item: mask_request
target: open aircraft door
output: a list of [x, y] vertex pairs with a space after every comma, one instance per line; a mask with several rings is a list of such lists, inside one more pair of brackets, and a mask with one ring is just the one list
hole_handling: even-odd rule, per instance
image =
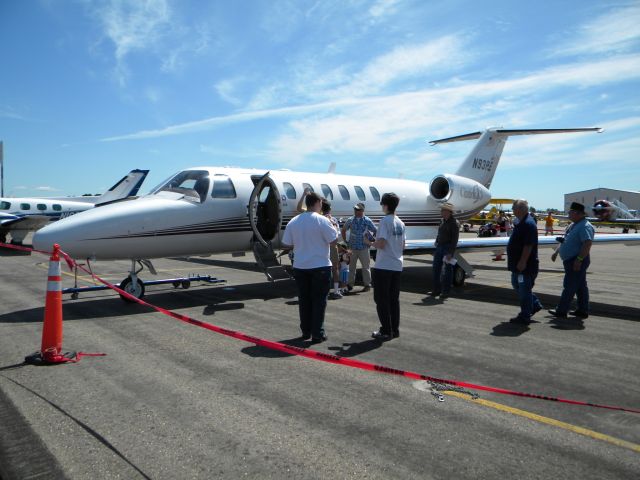
[[267, 277], [271, 281], [290, 278], [289, 274], [282, 266], [273, 248], [281, 244], [282, 208], [280, 194], [274, 181], [270, 176], [270, 171], [260, 177], [252, 177], [254, 188], [249, 199], [248, 212], [250, 224], [254, 234], [252, 248], [258, 265], [263, 268]]
[[270, 176], [270, 172], [267, 173], [261, 177], [252, 177], [255, 186], [250, 196], [249, 203], [249, 220], [256, 240], [266, 247], [272, 243], [278, 245], [280, 243], [282, 220], [282, 211], [280, 195], [275, 183]]

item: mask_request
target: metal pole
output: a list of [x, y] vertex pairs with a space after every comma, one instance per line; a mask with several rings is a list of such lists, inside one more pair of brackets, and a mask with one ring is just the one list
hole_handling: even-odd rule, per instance
[[0, 141], [0, 197], [4, 197], [4, 176], [3, 157], [3, 143], [4, 142]]

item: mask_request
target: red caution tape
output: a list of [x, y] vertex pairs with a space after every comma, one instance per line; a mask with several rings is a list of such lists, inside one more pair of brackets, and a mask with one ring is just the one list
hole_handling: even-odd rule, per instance
[[635, 413], [640, 413], [640, 409], [627, 408], [593, 403], [536, 394], [515, 391], [506, 389], [435, 377], [404, 370], [397, 369], [321, 352], [254, 337], [241, 332], [227, 329], [208, 323], [153, 305], [126, 292], [96, 275], [89, 270], [78, 264], [64, 252], [60, 251], [62, 255], [79, 268], [101, 283], [138, 304], [149, 307], [161, 313], [183, 322], [250, 343], [286, 353], [306, 357], [325, 362], [414, 379], [445, 384], [475, 390], [485, 391], [507, 395], [551, 401], [575, 405]]

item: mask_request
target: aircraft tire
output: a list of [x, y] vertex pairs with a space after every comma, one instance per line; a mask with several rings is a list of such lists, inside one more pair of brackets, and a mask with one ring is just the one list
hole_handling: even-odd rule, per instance
[[[121, 289], [137, 298], [143, 298], [145, 291], [145, 287], [143, 282], [138, 278], [135, 285], [132, 282], [131, 277], [126, 277], [120, 284], [120, 289]], [[129, 303], [133, 303], [134, 301], [120, 294], [122, 300]]]
[[458, 265], [455, 265], [453, 269], [453, 285], [457, 287], [461, 287], [463, 286], [465, 281], [466, 275], [463, 268]]

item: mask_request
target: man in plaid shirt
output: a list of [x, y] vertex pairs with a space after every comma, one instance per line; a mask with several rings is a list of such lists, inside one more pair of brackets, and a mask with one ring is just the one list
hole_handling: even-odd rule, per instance
[[363, 292], [369, 291], [371, 286], [370, 256], [369, 247], [364, 241], [365, 236], [373, 238], [377, 231], [376, 227], [370, 219], [364, 215], [365, 206], [361, 201], [354, 206], [354, 216], [349, 218], [342, 229], [342, 235], [343, 239], [347, 238], [347, 231], [349, 231], [349, 247], [352, 252], [349, 270], [348, 291], [352, 290], [355, 281], [358, 259], [362, 267], [362, 274], [364, 286]]

